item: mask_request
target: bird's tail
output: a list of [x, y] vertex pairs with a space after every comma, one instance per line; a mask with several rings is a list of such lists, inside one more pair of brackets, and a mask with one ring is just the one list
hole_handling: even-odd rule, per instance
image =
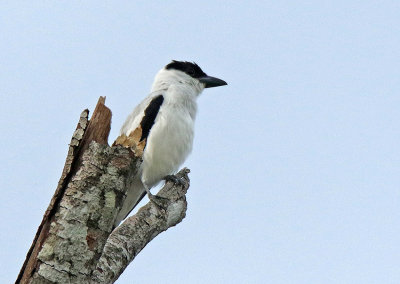
[[129, 187], [127, 191], [127, 195], [122, 207], [116, 218], [114, 225], [114, 228], [118, 226], [120, 222], [126, 218], [129, 214], [137, 205], [142, 199], [145, 196], [146, 192], [145, 188], [140, 178], [140, 175], [137, 175], [134, 179], [132, 183]]

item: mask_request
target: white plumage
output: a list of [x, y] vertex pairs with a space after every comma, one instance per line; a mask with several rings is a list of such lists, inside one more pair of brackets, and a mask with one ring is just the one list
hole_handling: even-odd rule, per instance
[[146, 145], [143, 154], [143, 163], [127, 193], [125, 202], [115, 221], [115, 227], [128, 215], [145, 194], [146, 190], [156, 185], [168, 175], [175, 174], [192, 150], [194, 134], [194, 124], [197, 108], [196, 99], [205, 87], [210, 87], [226, 85], [224, 81], [206, 75], [195, 63], [174, 61], [157, 73], [149, 95], [138, 105], [128, 117], [122, 127], [120, 133], [127, 136], [140, 126], [146, 114], [146, 109], [158, 99], [161, 104], [155, 112], [155, 118], [152, 122], [146, 141]]

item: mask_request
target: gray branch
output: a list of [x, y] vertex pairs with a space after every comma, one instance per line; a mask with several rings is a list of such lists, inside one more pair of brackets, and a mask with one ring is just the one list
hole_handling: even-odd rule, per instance
[[76, 174], [69, 183], [52, 222], [47, 236], [37, 257], [39, 261], [38, 269], [34, 274], [31, 283], [71, 283], [85, 283], [96, 266], [107, 239], [112, 229], [112, 225], [117, 213], [121, 207], [124, 199], [126, 181], [137, 166], [138, 159], [134, 160], [130, 158], [128, 149], [121, 147], [110, 147], [92, 142], [88, 150], [84, 153], [82, 165]]
[[178, 175], [183, 184], [169, 182], [160, 190], [158, 206], [151, 201], [139, 210], [136, 215], [129, 218], [112, 232], [114, 221], [125, 199], [127, 188], [141, 164], [141, 158], [135, 155], [130, 149], [119, 145], [111, 147], [107, 145], [111, 112], [104, 105], [105, 98], [101, 98], [89, 123], [87, 119], [88, 111], [83, 112], [71, 142], [63, 172], [59, 184], [41, 223], [16, 282], [23, 283], [113, 283], [122, 273], [139, 252], [158, 234], [179, 223], [185, 216], [187, 206], [185, 195], [189, 186], [188, 169], [181, 170]]
[[151, 202], [144, 206], [133, 216], [129, 218], [113, 231], [108, 240], [92, 279], [93, 283], [113, 283], [123, 272], [128, 265], [147, 244], [160, 233], [181, 222], [185, 216], [187, 207], [185, 195], [189, 186], [189, 180], [188, 176], [189, 170], [185, 168], [176, 175], [182, 181], [184, 181], [182, 186], [168, 182], [157, 195], [166, 199], [160, 199], [159, 206]]

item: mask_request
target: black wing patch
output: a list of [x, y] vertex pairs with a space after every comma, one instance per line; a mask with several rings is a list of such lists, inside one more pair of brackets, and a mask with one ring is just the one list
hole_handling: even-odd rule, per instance
[[153, 98], [149, 105], [147, 107], [144, 112], [144, 116], [141, 121], [140, 125], [142, 129], [142, 134], [140, 140], [141, 141], [142, 141], [147, 138], [154, 123], [160, 108], [164, 100], [163, 94], [158, 96], [154, 98]]

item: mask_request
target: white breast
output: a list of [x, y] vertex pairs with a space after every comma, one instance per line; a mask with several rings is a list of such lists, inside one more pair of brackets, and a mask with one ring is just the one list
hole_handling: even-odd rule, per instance
[[171, 86], [164, 95], [164, 101], [157, 116], [149, 135], [143, 157], [142, 176], [142, 182], [151, 187], [156, 184], [167, 175], [176, 173], [179, 168], [190, 153], [192, 149], [194, 134], [194, 121], [196, 113], [196, 94], [191, 95], [191, 89], [187, 90], [186, 88]]
[[163, 95], [164, 99], [148, 136], [143, 155], [143, 162], [141, 168], [141, 181], [150, 188], [159, 182], [167, 175], [175, 174], [190, 153], [192, 149], [194, 134], [194, 122], [197, 110], [196, 99], [203, 89], [203, 85], [180, 71], [170, 71], [162, 69], [157, 75], [152, 88], [152, 93], [139, 104], [125, 122], [121, 130], [121, 134], [128, 135], [138, 127], [144, 115], [144, 111], [152, 99], [156, 96]]

